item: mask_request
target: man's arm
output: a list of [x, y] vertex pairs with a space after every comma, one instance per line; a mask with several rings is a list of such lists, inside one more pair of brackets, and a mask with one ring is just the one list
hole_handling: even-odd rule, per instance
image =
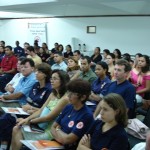
[[12, 70], [7, 71], [3, 71], [3, 75], [4, 73], [8, 73], [12, 74], [16, 73], [16, 69], [14, 68], [10, 69]]
[[6, 95], [4, 95], [3, 98], [5, 100], [12, 100], [21, 98], [23, 95], [23, 93], [19, 92], [17, 93]]

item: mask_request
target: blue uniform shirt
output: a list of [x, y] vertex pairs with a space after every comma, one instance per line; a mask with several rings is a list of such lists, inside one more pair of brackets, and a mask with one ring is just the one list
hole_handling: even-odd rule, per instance
[[48, 98], [52, 90], [52, 87], [50, 82], [46, 83], [45, 87], [41, 88], [40, 89], [40, 85], [38, 81], [37, 83], [35, 83], [32, 89], [29, 94], [29, 97], [27, 98], [27, 102], [31, 105], [35, 107], [39, 107], [38, 108], [42, 107], [42, 106]]
[[20, 92], [24, 95], [19, 99], [19, 103], [22, 105], [26, 104], [28, 102], [26, 100], [29, 95], [29, 91], [30, 92], [32, 88], [35, 83], [36, 82], [37, 82], [35, 75], [35, 74], [33, 71], [29, 76], [21, 78], [20, 81], [16, 87], [14, 91], [14, 93], [20, 93]]
[[117, 81], [112, 82], [109, 86], [105, 94], [104, 92], [104, 95], [106, 95], [110, 93], [116, 93], [122, 96], [125, 101], [127, 108], [129, 108], [133, 109], [134, 107], [135, 96], [136, 94], [134, 86], [127, 80], [126, 79], [123, 83], [117, 84]]
[[89, 134], [91, 135], [91, 149], [94, 150], [100, 150], [104, 148], [111, 150], [128, 150], [128, 139], [127, 134], [123, 126], [119, 125], [114, 126], [114, 127], [109, 130], [105, 132], [102, 132], [102, 128], [104, 124], [102, 121], [98, 120], [97, 119], [88, 133]]
[[96, 94], [100, 94], [104, 95], [104, 94], [107, 90], [108, 87], [111, 82], [111, 81], [107, 76], [102, 80], [99, 79], [101, 78], [97, 78], [92, 84], [92, 88], [91, 86], [93, 92]]
[[75, 110], [71, 104], [68, 104], [64, 109], [57, 119], [56, 122], [61, 126], [61, 130], [67, 134], [72, 133], [76, 135], [76, 136], [79, 137], [79, 141], [80, 140], [82, 136], [86, 133], [94, 121], [92, 112], [90, 111], [86, 105], [85, 105], [79, 110]]

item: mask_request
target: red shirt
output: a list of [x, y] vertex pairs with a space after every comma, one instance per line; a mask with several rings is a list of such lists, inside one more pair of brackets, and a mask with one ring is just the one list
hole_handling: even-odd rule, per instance
[[4, 71], [8, 71], [14, 69], [12, 68], [16, 69], [17, 67], [17, 61], [18, 61], [16, 57], [14, 55], [10, 56], [8, 56], [6, 55], [2, 60], [1, 65], [1, 69]]

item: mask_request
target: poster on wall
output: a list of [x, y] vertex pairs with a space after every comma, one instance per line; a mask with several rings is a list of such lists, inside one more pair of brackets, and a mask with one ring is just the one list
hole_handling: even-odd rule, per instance
[[47, 32], [46, 23], [28, 23], [28, 39], [27, 41], [31, 44], [29, 45], [33, 45], [35, 40], [37, 40], [39, 45], [40, 46], [41, 46], [43, 42], [47, 42]]

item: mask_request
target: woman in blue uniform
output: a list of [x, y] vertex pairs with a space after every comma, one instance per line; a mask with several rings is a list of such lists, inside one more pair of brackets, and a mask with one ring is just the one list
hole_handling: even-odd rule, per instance
[[124, 127], [126, 127], [127, 123], [127, 115], [125, 103], [123, 99], [120, 95], [112, 93], [104, 97], [102, 101], [100, 102], [101, 106], [101, 112], [100, 110], [101, 120], [96, 120], [95, 122], [87, 133], [82, 138], [79, 143], [77, 150], [123, 150], [128, 150], [128, 138], [125, 130]]
[[81, 79], [78, 79], [70, 81], [67, 87], [70, 104], [67, 105], [54, 123], [51, 129], [51, 132], [55, 140], [63, 144], [67, 150], [75, 150], [78, 142], [81, 138], [87, 131], [90, 127], [94, 120], [93, 117], [92, 113], [88, 108], [85, 103], [89, 96], [91, 91], [90, 83], [88, 81], [84, 81]]

